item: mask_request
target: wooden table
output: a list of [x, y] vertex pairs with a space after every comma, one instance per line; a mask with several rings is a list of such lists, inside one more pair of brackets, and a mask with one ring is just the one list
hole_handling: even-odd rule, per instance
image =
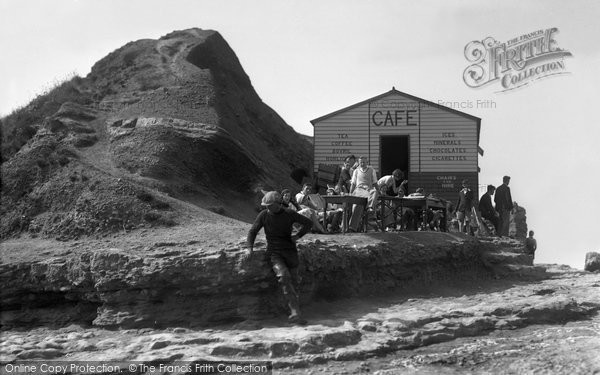
[[[443, 221], [446, 221], [446, 206], [444, 201], [435, 198], [419, 197], [412, 197], [414, 198], [380, 195], [379, 198], [381, 214], [381, 230], [385, 232], [385, 209], [386, 207], [391, 209], [394, 216], [394, 225], [397, 221], [397, 213], [399, 209], [402, 214], [402, 208], [409, 208], [420, 209], [422, 212], [422, 222], [427, 225], [427, 213], [430, 208], [442, 210], [443, 216]], [[444, 223], [443, 230], [446, 230]], [[429, 226], [425, 225], [423, 226], [426, 228]]]
[[342, 233], [346, 233], [348, 229], [348, 222], [349, 218], [347, 213], [350, 207], [351, 210], [353, 204], [362, 205], [363, 207], [363, 218], [364, 230], [366, 233], [367, 223], [364, 219], [368, 210], [367, 209], [368, 199], [364, 197], [360, 197], [349, 195], [321, 195], [325, 203], [323, 210], [323, 225], [325, 229], [327, 229], [326, 224], [327, 211], [327, 207], [329, 203], [334, 204], [343, 204], [342, 229]]

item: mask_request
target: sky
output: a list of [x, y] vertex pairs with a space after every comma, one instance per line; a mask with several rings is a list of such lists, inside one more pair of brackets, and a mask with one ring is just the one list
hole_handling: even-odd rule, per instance
[[[442, 101], [453, 108], [481, 118], [480, 146], [486, 151], [480, 159], [480, 184], [501, 185], [502, 175], [511, 175], [512, 198], [526, 208], [529, 228], [535, 230], [538, 246], [535, 262], [567, 264], [582, 269], [586, 252], [600, 250], [600, 234], [596, 233], [600, 212], [600, 128], [594, 112], [600, 102], [600, 2], [551, 0], [527, 1], [451, 1], [261, 0], [250, 1], [60, 0], [0, 0], [0, 115], [6, 115], [54, 84], [74, 74], [86, 76], [95, 62], [130, 41], [149, 38], [156, 39], [172, 31], [196, 27], [219, 31], [236, 53], [259, 96], [299, 133], [313, 135], [310, 120], [388, 91], [392, 88], [434, 102]], [[464, 54], [466, 44], [492, 37], [502, 43], [535, 31], [557, 28], [554, 38], [558, 46], [573, 54], [564, 60], [566, 74], [538, 80], [519, 89], [501, 92], [498, 83], [474, 89], [463, 82], [463, 72], [470, 65]]]

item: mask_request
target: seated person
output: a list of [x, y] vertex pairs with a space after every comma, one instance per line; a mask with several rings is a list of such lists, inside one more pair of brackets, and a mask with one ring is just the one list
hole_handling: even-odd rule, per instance
[[304, 184], [302, 189], [295, 197], [296, 201], [300, 206], [302, 208], [308, 208], [316, 210], [318, 209], [317, 205], [312, 201], [310, 197], [312, 190], [311, 184], [305, 183], [307, 184]]
[[296, 201], [300, 208], [298, 211], [298, 213], [309, 218], [313, 221], [313, 226], [312, 230], [319, 233], [325, 233], [326, 231], [322, 224], [320, 223], [319, 218], [318, 206], [311, 200], [310, 196], [312, 188], [310, 184], [304, 184], [302, 191], [296, 195]]
[[344, 161], [344, 163], [341, 168], [339, 179], [337, 183], [336, 190], [338, 194], [348, 194], [350, 191], [352, 175], [354, 170], [353, 167], [355, 163], [355, 159], [354, 155], [349, 155]]
[[440, 209], [435, 210], [430, 208], [427, 213], [427, 218], [429, 225], [429, 229], [432, 230], [439, 231], [443, 231], [445, 226], [443, 222], [444, 215], [443, 214], [442, 210], [438, 210]]
[[492, 200], [491, 196], [495, 193], [495, 187], [492, 185], [487, 185], [487, 191], [481, 197], [479, 203], [479, 210], [483, 219], [487, 220], [492, 223], [496, 234], [498, 233], [499, 225], [499, 214], [494, 208], [492, 204]]
[[285, 208], [290, 209], [297, 212], [301, 210], [300, 206], [298, 205], [296, 201], [292, 199], [292, 195], [290, 190], [289, 189], [285, 189], [281, 191], [282, 199], [282, 207]]
[[437, 208], [429, 207], [427, 213], [427, 220], [428, 226], [430, 230], [439, 231], [446, 231], [447, 223], [448, 212], [449, 202], [444, 199], [438, 197], [432, 193], [427, 197], [428, 201], [432, 201], [441, 204], [444, 208], [435, 207]]
[[[402, 228], [408, 230], [418, 230], [418, 219], [422, 214], [419, 209], [418, 211], [408, 207], [404, 207], [402, 214]], [[408, 195], [406, 198], [411, 199], [420, 199], [425, 198], [424, 189], [422, 188], [417, 188], [415, 192]]]
[[[328, 232], [340, 232], [340, 225], [342, 220], [343, 214], [343, 209], [341, 205], [329, 203], [327, 206], [327, 215], [325, 221]], [[337, 195], [335, 191], [334, 187], [328, 186], [327, 195]]]

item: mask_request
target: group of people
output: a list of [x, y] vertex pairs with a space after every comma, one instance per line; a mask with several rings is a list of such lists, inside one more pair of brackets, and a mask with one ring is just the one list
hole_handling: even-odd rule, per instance
[[[301, 191], [294, 196], [288, 188], [281, 191], [282, 201], [282, 207], [288, 209], [295, 211], [311, 220], [312, 226], [310, 230], [314, 233], [334, 233], [340, 231], [343, 212], [342, 208], [335, 204], [329, 204], [324, 218], [323, 202], [318, 195], [312, 194], [312, 188], [311, 184], [304, 184]], [[329, 188], [326, 194], [331, 195], [335, 194], [334, 188]]]
[[[509, 236], [510, 216], [514, 206], [509, 185], [511, 179], [510, 176], [503, 176], [503, 183], [499, 186], [487, 185], [487, 191], [479, 198], [478, 208], [482, 218], [489, 221], [494, 228], [496, 235], [501, 236]], [[470, 224], [474, 219], [472, 215], [474, 203], [474, 195], [469, 186], [468, 180], [463, 180], [458, 200], [456, 213], [459, 224], [459, 231], [470, 233]], [[527, 254], [533, 260], [537, 245], [534, 235], [534, 231], [529, 231], [529, 235], [525, 242], [525, 246]], [[492, 195], [495, 204], [492, 204]]]
[[[510, 180], [510, 176], [504, 176], [502, 185], [497, 188], [492, 185], [488, 185], [486, 193], [483, 194], [479, 200], [478, 207], [482, 218], [488, 220], [493, 226], [498, 236], [508, 236], [510, 219], [510, 213], [513, 208], [513, 202], [509, 186]], [[469, 185], [469, 180], [462, 180], [462, 188], [459, 193], [456, 209], [456, 215], [459, 225], [459, 231], [470, 233], [470, 223], [474, 223], [473, 210], [475, 199], [474, 194]], [[494, 197], [495, 208], [492, 202], [492, 194]]]
[[[388, 176], [378, 179], [375, 170], [369, 165], [367, 157], [360, 157], [356, 159], [354, 155], [349, 155], [345, 160], [341, 168], [340, 176], [336, 185], [328, 185], [327, 195], [350, 195], [367, 198], [367, 206], [357, 205], [352, 205], [347, 212], [349, 218], [348, 231], [357, 232], [365, 219], [364, 210], [366, 208], [370, 215], [375, 212], [379, 194], [408, 196], [408, 187], [402, 171], [398, 169]], [[339, 232], [342, 227], [342, 220], [344, 208], [336, 204], [328, 204], [324, 211], [324, 202], [319, 200], [317, 196], [312, 193], [312, 184], [304, 184], [301, 191], [294, 196], [289, 189], [285, 189], [281, 192], [282, 198], [282, 206], [295, 211], [311, 220], [312, 224], [311, 230], [316, 233], [332, 233]]]
[[[363, 210], [365, 209], [360, 205], [353, 205], [350, 214], [349, 231], [354, 232], [358, 231], [359, 227], [363, 220], [369, 220], [369, 217], [376, 216], [378, 200], [380, 195], [395, 196], [405, 197], [409, 195], [408, 190], [408, 181], [405, 177], [404, 173], [399, 169], [395, 169], [391, 175], [382, 176], [379, 180], [375, 171], [368, 163], [368, 158], [363, 156], [359, 157], [358, 162], [354, 155], [348, 155], [343, 163], [339, 179], [334, 191], [335, 194], [347, 194], [367, 198], [367, 203], [366, 208], [368, 212], [365, 218]], [[387, 210], [383, 219], [385, 227], [391, 227], [391, 225], [395, 225], [393, 217]], [[404, 209], [402, 216], [404, 221], [408, 221], [415, 213], [409, 209]], [[418, 190], [415, 194], [421, 194]]]
[[[419, 187], [414, 192], [409, 193], [408, 181], [403, 171], [399, 169], [395, 169], [392, 174], [383, 176], [378, 179], [375, 171], [368, 163], [368, 159], [362, 156], [356, 159], [354, 155], [350, 155], [345, 158], [338, 182], [334, 190], [334, 194], [347, 194], [367, 198], [366, 208], [368, 212], [365, 218], [363, 214], [363, 207], [359, 205], [353, 205], [350, 213], [349, 231], [353, 232], [358, 231], [359, 227], [363, 220], [376, 219], [379, 212], [378, 205], [380, 196], [404, 197], [413, 198], [425, 198], [424, 189]], [[398, 207], [383, 206], [383, 214], [379, 219], [382, 223], [382, 227], [386, 229], [416, 230], [419, 226], [417, 218], [422, 216], [423, 212], [417, 212], [413, 209], [408, 207], [402, 207], [400, 214], [400, 224], [396, 223], [394, 212]], [[443, 214], [435, 210], [431, 210], [425, 214], [426, 222], [420, 223], [424, 226], [429, 225], [431, 229], [438, 229], [446, 226], [441, 223]]]
[[[301, 316], [298, 289], [298, 267], [299, 263], [296, 242], [312, 229], [322, 233], [326, 230], [320, 222], [318, 205], [311, 197], [311, 184], [305, 184], [300, 192], [293, 198], [290, 190], [286, 189], [281, 192], [273, 191], [265, 192], [260, 205], [266, 208], [259, 213], [248, 233], [247, 240], [247, 259], [252, 257], [255, 240], [259, 231], [264, 228], [267, 244], [266, 256], [281, 287], [290, 312], [288, 322], [295, 324], [306, 324], [306, 320]], [[366, 158], [360, 158], [356, 166], [351, 158], [347, 158], [342, 169], [340, 180], [337, 186], [328, 188], [327, 194], [354, 194], [368, 198], [371, 210], [377, 199], [377, 181], [375, 171], [369, 166]], [[329, 207], [324, 221], [330, 229], [335, 230], [339, 228], [343, 209], [338, 207]], [[352, 211], [351, 228], [357, 229], [358, 224], [356, 218], [362, 215], [361, 208], [353, 207]]]
[[[266, 256], [277, 278], [290, 311], [288, 321], [294, 324], [306, 324], [306, 320], [301, 316], [298, 289], [298, 268], [299, 262], [296, 242], [311, 230], [319, 232], [338, 230], [341, 223], [343, 208], [334, 206], [327, 207], [325, 218], [319, 215], [319, 205], [311, 197], [311, 184], [305, 184], [300, 192], [293, 198], [290, 190], [265, 192], [261, 204], [265, 209], [259, 213], [248, 233], [246, 258], [252, 257], [254, 244], [258, 232], [264, 228], [267, 244]], [[414, 194], [408, 194], [408, 183], [400, 169], [394, 170], [392, 174], [377, 179], [375, 171], [368, 164], [367, 158], [361, 156], [356, 163], [354, 156], [348, 156], [344, 162], [337, 186], [328, 186], [327, 194], [350, 194], [367, 198], [367, 210], [374, 210], [379, 193], [390, 196], [409, 196], [424, 197], [423, 191], [420, 187]], [[507, 236], [513, 202], [509, 188], [510, 176], [504, 176], [502, 185], [497, 188], [489, 184], [486, 192], [479, 201], [479, 207], [482, 217], [490, 221], [494, 226], [498, 235]], [[461, 232], [469, 226], [475, 196], [467, 180], [463, 180], [456, 208], [456, 214]], [[362, 206], [354, 205], [351, 210], [350, 230], [357, 230], [362, 213]], [[531, 230], [525, 244], [532, 261], [537, 245]], [[494, 194], [495, 208], [491, 202]], [[321, 225], [320, 218], [328, 227]]]

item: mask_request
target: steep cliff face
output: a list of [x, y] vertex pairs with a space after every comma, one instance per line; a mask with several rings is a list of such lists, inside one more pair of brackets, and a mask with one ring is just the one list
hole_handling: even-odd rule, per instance
[[[254, 215], [254, 191], [260, 187], [298, 187], [289, 175], [296, 167], [311, 170], [311, 146], [258, 97], [234, 52], [216, 31], [191, 29], [172, 33], [157, 40], [144, 40], [128, 43], [96, 63], [87, 77], [73, 79], [3, 120], [2, 215], [0, 234], [5, 237], [25, 231], [48, 236], [73, 237], [127, 230], [147, 226], [180, 224], [186, 202], [246, 221]], [[25, 145], [10, 140], [8, 135], [28, 140]]]

